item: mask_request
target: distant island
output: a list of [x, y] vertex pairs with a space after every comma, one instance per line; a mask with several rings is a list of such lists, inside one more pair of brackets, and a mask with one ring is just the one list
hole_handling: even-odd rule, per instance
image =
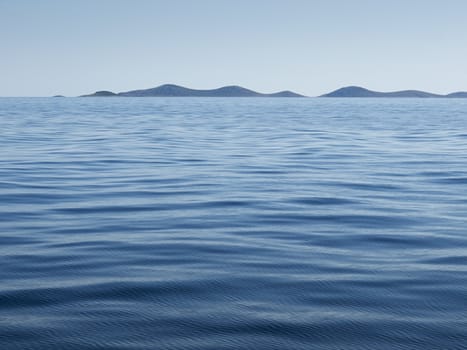
[[207, 90], [197, 90], [171, 84], [166, 84], [153, 88], [116, 93], [109, 91], [98, 91], [92, 94], [79, 96], [82, 97], [303, 97], [305, 96], [289, 91], [281, 91], [276, 93], [268, 94], [261, 93], [238, 86], [227, 86], [215, 89]]
[[354, 97], [365, 98], [373, 98], [377, 97], [390, 98], [467, 98], [467, 92], [458, 92], [452, 93], [445, 95], [436, 94], [422, 91], [414, 90], [407, 90], [391, 92], [381, 92], [369, 90], [362, 87], [354, 86], [348, 86], [320, 96], [318, 97], [329, 97], [350, 98]]
[[[79, 97], [295, 97], [307, 97], [287, 90], [269, 94], [261, 93], [239, 86], [226, 86], [215, 89], [202, 90], [189, 88], [172, 84], [165, 84], [154, 88], [134, 90], [116, 93], [104, 90], [81, 96]], [[456, 92], [445, 95], [416, 90], [407, 90], [388, 92], [382, 92], [370, 90], [359, 86], [348, 86], [317, 97], [322, 98], [332, 97], [337, 98], [467, 98], [467, 92]]]

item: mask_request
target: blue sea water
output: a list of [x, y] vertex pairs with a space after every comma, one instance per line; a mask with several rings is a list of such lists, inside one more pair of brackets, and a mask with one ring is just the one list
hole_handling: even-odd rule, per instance
[[132, 98], [1, 98], [0, 103], [0, 349], [212, 349], [429, 350], [463, 350], [467, 348], [467, 99], [442, 99]]

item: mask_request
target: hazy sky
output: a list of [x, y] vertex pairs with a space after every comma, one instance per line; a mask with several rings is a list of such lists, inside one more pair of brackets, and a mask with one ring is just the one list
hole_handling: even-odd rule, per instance
[[0, 96], [43, 96], [61, 94], [72, 96], [100, 90], [122, 91], [171, 83], [197, 88], [211, 88], [234, 84], [265, 92], [287, 89], [313, 96], [347, 85], [358, 85], [377, 90], [419, 89], [442, 93], [467, 89], [467, 0], [284, 0], [280, 1], [268, 0], [88, 0], [0, 0]]

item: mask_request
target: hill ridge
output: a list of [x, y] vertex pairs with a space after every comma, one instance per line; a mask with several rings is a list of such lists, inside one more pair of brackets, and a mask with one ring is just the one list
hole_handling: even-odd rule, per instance
[[153, 88], [133, 90], [116, 93], [109, 91], [96, 91], [95, 93], [79, 96], [82, 97], [108, 97], [112, 96], [133, 97], [304, 97], [304, 96], [288, 90], [267, 94], [258, 92], [236, 85], [230, 85], [224, 86], [214, 89], [195, 89], [173, 84], [164, 84]]
[[317, 97], [330, 97], [351, 98], [358, 97], [362, 98], [383, 97], [408, 98], [467, 98], [467, 92], [456, 92], [444, 95], [431, 93], [429, 92], [418, 90], [406, 90], [387, 92], [382, 92], [370, 90], [359, 86], [346, 86], [323, 95]]

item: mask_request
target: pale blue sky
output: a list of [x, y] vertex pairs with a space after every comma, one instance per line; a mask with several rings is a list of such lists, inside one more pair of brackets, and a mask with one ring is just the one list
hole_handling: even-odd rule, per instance
[[122, 91], [171, 83], [197, 88], [211, 88], [234, 84], [265, 92], [288, 89], [312, 96], [321, 94], [345, 85], [358, 85], [377, 90], [419, 89], [442, 93], [467, 89], [467, 1], [463, 0], [315, 0], [165, 0], [0, 0], [0, 96], [45, 96], [57, 94], [72, 96], [100, 90]]

